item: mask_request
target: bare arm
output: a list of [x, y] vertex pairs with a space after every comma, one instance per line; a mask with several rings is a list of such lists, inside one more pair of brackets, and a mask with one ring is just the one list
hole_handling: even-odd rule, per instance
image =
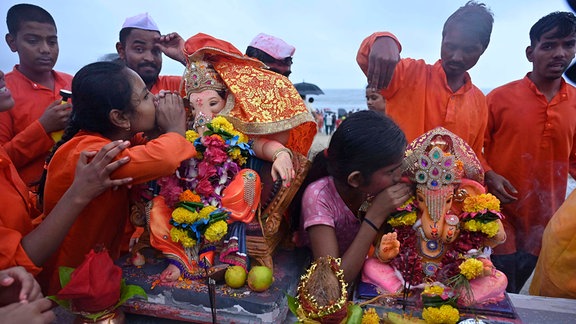
[[259, 137], [254, 140], [253, 148], [256, 156], [261, 159], [272, 162], [272, 179], [275, 181], [280, 178], [283, 182], [284, 186], [290, 186], [291, 181], [295, 177], [295, 173], [291, 158], [293, 154], [284, 146], [280, 142], [262, 137]]
[[[338, 248], [337, 239], [334, 228], [324, 225], [318, 225], [309, 227], [308, 232], [310, 240], [310, 245], [315, 259], [328, 255], [336, 257], [342, 257], [342, 268], [344, 272], [344, 277], [347, 282], [352, 282], [360, 272], [368, 252], [376, 237], [377, 233], [367, 222], [362, 222], [360, 229], [349, 248], [342, 255]], [[409, 198], [411, 193], [410, 186], [404, 183], [399, 183], [385, 189], [375, 197], [365, 217], [371, 221], [375, 226], [379, 227], [383, 224], [387, 217], [392, 212]]]
[[[51, 212], [39, 226], [22, 239], [22, 246], [31, 260], [38, 266], [42, 265], [45, 261], [60, 245], [76, 218], [89, 203], [93, 199], [109, 188], [125, 185], [131, 182], [132, 178], [114, 179], [109, 178], [111, 173], [129, 161], [128, 157], [112, 162], [117, 155], [130, 144], [125, 141], [116, 141], [106, 145], [98, 152], [82, 152], [78, 161], [74, 181]], [[92, 161], [88, 162], [88, 159], [93, 157]]]
[[376, 89], [382, 89], [388, 87], [394, 73], [396, 66], [400, 60], [400, 51], [396, 42], [390, 37], [379, 37], [374, 42], [369, 53], [368, 72], [367, 77], [369, 86]]
[[157, 40], [157, 43], [162, 52], [167, 56], [174, 60], [186, 65], [186, 58], [184, 54], [184, 47], [185, 41], [178, 33], [174, 32], [169, 34], [160, 36]]

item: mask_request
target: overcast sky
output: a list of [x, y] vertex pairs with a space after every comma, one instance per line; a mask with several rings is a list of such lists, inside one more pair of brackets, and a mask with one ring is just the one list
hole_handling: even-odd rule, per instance
[[[374, 31], [391, 31], [398, 36], [403, 45], [402, 57], [422, 58], [431, 64], [439, 58], [442, 26], [447, 17], [467, 1], [449, 0], [348, 0], [277, 0], [224, 0], [220, 1], [206, 0], [46, 0], [42, 1], [28, 1], [46, 9], [52, 14], [57, 24], [60, 49], [56, 70], [73, 74], [84, 65], [97, 60], [105, 54], [115, 52], [115, 44], [118, 40], [118, 33], [125, 18], [148, 11], [164, 34], [175, 31], [185, 39], [201, 31], [229, 41], [243, 52], [253, 37], [261, 32], [277, 36], [296, 47], [291, 79], [294, 83], [304, 81], [315, 83], [325, 89], [364, 88], [367, 81], [354, 60], [360, 42]], [[476, 66], [470, 71], [474, 83], [481, 88], [492, 88], [522, 77], [532, 68], [525, 58], [525, 48], [529, 43], [528, 30], [539, 18], [551, 12], [570, 10], [564, 0], [485, 0], [496, 18], [489, 47]], [[0, 48], [0, 69], [8, 73], [19, 60], [5, 43]], [[164, 56], [162, 74], [182, 75], [184, 67]], [[1, 33], [6, 34], [5, 16], [8, 9], [20, 1], [2, 0], [0, 4], [2, 19]]]

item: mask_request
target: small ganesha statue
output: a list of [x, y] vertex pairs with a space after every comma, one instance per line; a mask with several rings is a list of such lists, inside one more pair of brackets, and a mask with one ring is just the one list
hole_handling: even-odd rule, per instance
[[414, 196], [389, 217], [387, 221], [395, 231], [383, 235], [376, 246], [374, 254], [366, 260], [362, 273], [362, 281], [375, 285], [380, 292], [394, 294], [406, 289], [419, 290], [430, 284], [443, 286], [453, 290], [458, 297], [458, 303], [462, 305], [493, 302], [503, 299], [507, 281], [506, 276], [494, 268], [490, 260], [491, 248], [505, 241], [506, 237], [501, 221], [499, 200], [490, 194], [486, 194], [483, 184], [483, 170], [474, 152], [462, 139], [444, 128], [439, 127], [429, 131], [412, 142], [406, 150], [404, 162], [404, 173], [415, 185]]

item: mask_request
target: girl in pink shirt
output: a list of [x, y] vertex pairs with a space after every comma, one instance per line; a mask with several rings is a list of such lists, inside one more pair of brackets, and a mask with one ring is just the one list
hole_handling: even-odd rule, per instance
[[332, 136], [329, 147], [315, 157], [310, 171], [303, 185], [304, 190], [301, 205], [300, 235], [302, 243], [307, 244], [311, 249], [314, 259], [324, 256], [330, 256], [343, 259], [341, 265], [346, 282], [352, 282], [359, 273], [371, 246], [387, 216], [410, 197], [411, 189], [408, 184], [400, 182], [402, 160], [406, 143], [405, 135], [395, 123], [383, 114], [373, 111], [360, 111], [347, 117]]

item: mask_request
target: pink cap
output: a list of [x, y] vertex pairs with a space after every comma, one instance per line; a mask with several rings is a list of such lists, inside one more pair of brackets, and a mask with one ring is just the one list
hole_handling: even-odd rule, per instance
[[262, 33], [260, 33], [253, 39], [249, 45], [253, 47], [261, 50], [278, 60], [282, 60], [293, 55], [295, 51], [295, 47], [286, 43], [286, 42], [279, 38], [269, 35]]
[[152, 18], [148, 13], [144, 13], [127, 18], [121, 28], [134, 28], [146, 30], [156, 31], [160, 32], [158, 27]]

